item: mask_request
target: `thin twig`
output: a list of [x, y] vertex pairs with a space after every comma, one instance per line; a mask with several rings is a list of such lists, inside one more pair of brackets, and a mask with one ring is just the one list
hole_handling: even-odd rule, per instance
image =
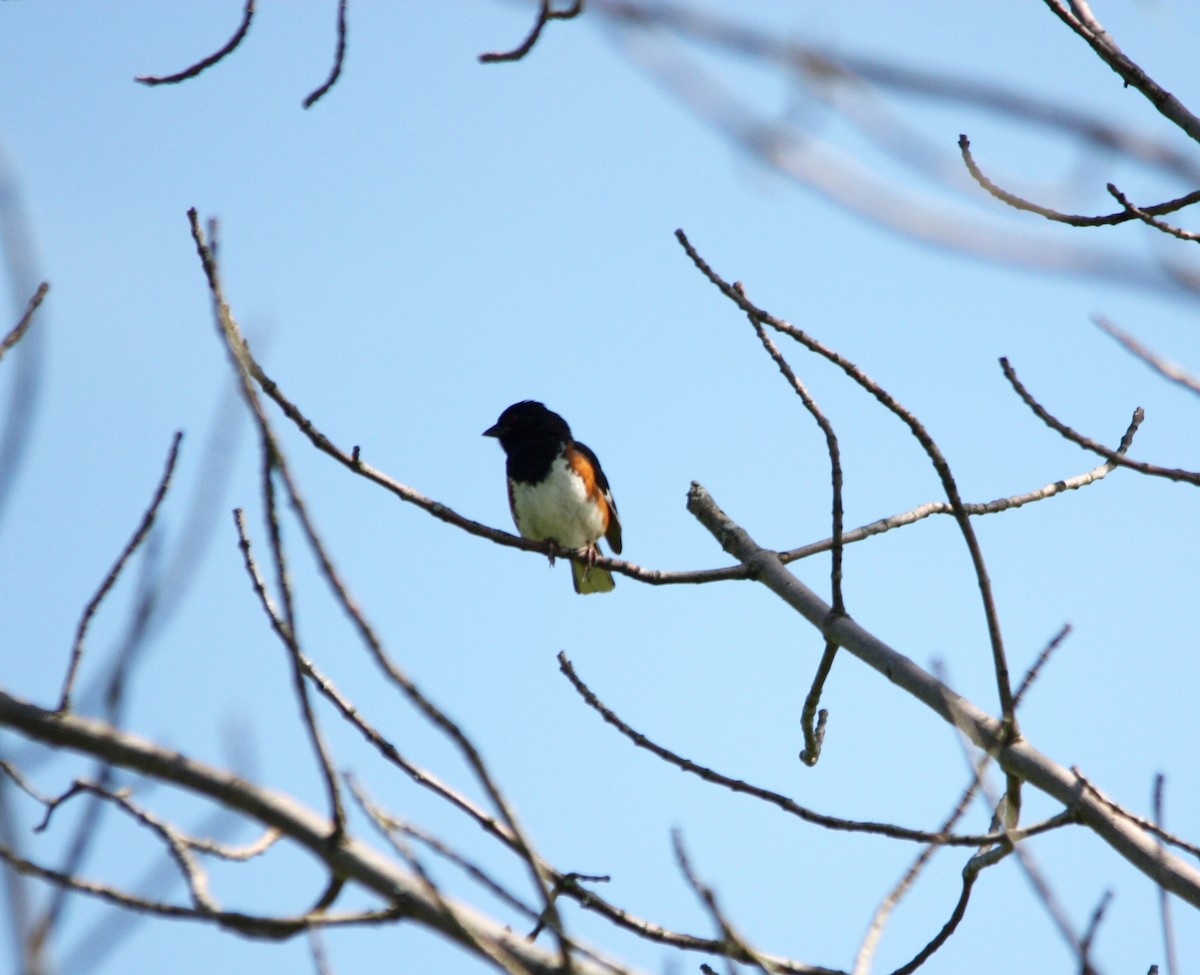
[[1094, 16], [1084, 0], [1071, 0], [1069, 9], [1059, 0], [1043, 0], [1052, 12], [1089, 44], [1095, 53], [1121, 77], [1127, 86], [1134, 88], [1143, 94], [1153, 107], [1195, 141], [1200, 141], [1200, 119], [1187, 109], [1180, 100], [1157, 84], [1139, 65], [1124, 54]]
[[543, 30], [549, 21], [555, 19], [572, 19], [582, 12], [584, 0], [573, 0], [568, 8], [557, 12], [553, 8], [553, 0], [541, 0], [537, 19], [525, 39], [515, 48], [506, 52], [492, 52], [479, 55], [479, 62], [484, 63], [496, 63], [517, 61], [525, 57], [532, 49], [537, 42]]
[[49, 282], [42, 282], [28, 302], [25, 310], [17, 324], [0, 339], [0, 359], [21, 340], [32, 324], [35, 313], [42, 303], [50, 287]]
[[[1175, 941], [1169, 897], [1165, 889], [1159, 886], [1158, 890], [1160, 915], [1167, 975], [1175, 975], [1178, 971], [1176, 957]], [[1153, 794], [1153, 815], [1155, 824], [1161, 829], [1164, 819], [1163, 811], [1165, 778], [1161, 772], [1155, 775]], [[1160, 841], [1160, 846], [1165, 854], [1165, 850]]]
[[[1038, 402], [1020, 381], [1007, 358], [1000, 358], [1000, 363], [1003, 373], [1024, 403], [1046, 424], [1066, 439], [1085, 449], [1104, 457], [1111, 463], [1148, 475], [1176, 481], [1200, 485], [1200, 472], [1165, 468], [1160, 466], [1127, 459], [1121, 453], [1082, 435], [1056, 418]], [[1134, 413], [1135, 422], [1139, 424], [1144, 417], [1144, 411], [1139, 406]]]
[[943, 946], [956, 929], [964, 916], [974, 884], [982, 870], [973, 859], [962, 870], [962, 885], [959, 897], [948, 919], [936, 935], [907, 963], [894, 970], [890, 975], [910, 975], [924, 964], [939, 948]]
[[[859, 948], [853, 971], [855, 975], [866, 975], [888, 919], [905, 894], [912, 888], [921, 872], [944, 843], [934, 841], [928, 844], [922, 849], [902, 877], [877, 907]], [[949, 920], [909, 965], [915, 968], [941, 947], [953, 932], [964, 914], [975, 876], [969, 877], [964, 870], [962, 892]], [[986, 753], [975, 767], [972, 779], [949, 814], [944, 820], [939, 831], [940, 835], [948, 834], [965, 814], [979, 787], [979, 778], [987, 758]]]
[[1108, 319], [1102, 316], [1095, 316], [1093, 320], [1094, 324], [1117, 341], [1129, 352], [1143, 361], [1160, 375], [1194, 393], [1200, 394], [1200, 378], [1187, 372], [1181, 367], [1155, 354], [1128, 332], [1121, 329]]
[[1038, 677], [1041, 670], [1050, 657], [1066, 639], [1073, 629], [1069, 623], [1064, 625], [1051, 639], [1039, 654], [1020, 682], [1014, 695], [1014, 708], [1019, 708], [1024, 695]]
[[1185, 230], [1155, 218], [1146, 208], [1140, 208], [1135, 205], [1112, 183], [1108, 183], [1106, 187], [1109, 193], [1124, 207], [1126, 212], [1152, 227], [1178, 239], [1191, 242], [1200, 241], [1200, 234]]
[[712, 888], [701, 882], [692, 867], [679, 830], [672, 830], [672, 845], [677, 863], [689, 886], [706, 909], [719, 932], [725, 949], [724, 954], [731, 959], [746, 962], [767, 974], [776, 971], [767, 959], [750, 947], [748, 943], [734, 928], [721, 909]]
[[226, 44], [212, 54], [177, 73], [164, 76], [144, 75], [135, 77], [135, 81], [150, 86], [178, 83], [196, 76], [220, 61], [235, 50], [246, 36], [255, 12], [255, 0], [246, 0], [242, 20], [238, 28]]
[[1159, 823], [1136, 814], [1120, 805], [1100, 791], [1082, 772], [1077, 766], [1072, 766], [1071, 771], [1076, 777], [1080, 784], [1092, 797], [1103, 805], [1111, 812], [1149, 832], [1166, 843], [1189, 853], [1195, 857], [1200, 858], [1200, 845], [1189, 842], [1163, 829]]
[[338, 0], [337, 41], [333, 65], [325, 82], [307, 96], [303, 102], [303, 107], [308, 110], [329, 91], [338, 80], [342, 70], [346, 46], [347, 34], [347, 8], [348, 0]]
[[[210, 220], [207, 234], [201, 229], [195, 208], [187, 212], [192, 238], [208, 282], [217, 332], [238, 377], [242, 397], [255, 421], [259, 434], [261, 462], [261, 484], [268, 535], [282, 606], [282, 615], [270, 617], [274, 630], [286, 649], [302, 720], [325, 786], [333, 825], [330, 841], [336, 843], [345, 831], [345, 814], [338, 780], [328, 748], [312, 707], [298, 657], [300, 652], [286, 561], [276, 507], [273, 476], [276, 471], [286, 472], [286, 464], [245, 364], [250, 355], [223, 294], [215, 252], [216, 220]], [[235, 513], [249, 572], [252, 565], [248, 540], [239, 514]], [[335, 889], [331, 887], [318, 903], [322, 905]]]
[[85, 608], [77, 628], [66, 673], [59, 698], [58, 711], [64, 713], [70, 710], [73, 687], [82, 658], [87, 630], [101, 603], [115, 584], [128, 560], [144, 541], [152, 528], [159, 509], [166, 496], [174, 471], [183, 434], [181, 430], [174, 434], [169, 450], [164, 470], [151, 501], [139, 525]]
[[538, 919], [540, 913], [486, 873], [483, 869], [428, 832], [410, 823], [401, 820], [384, 810], [367, 796], [364, 788], [353, 776], [348, 774], [347, 781], [351, 794], [372, 823], [389, 842], [395, 843], [397, 834], [416, 840], [456, 866], [491, 894], [531, 921]]
[[[843, 616], [846, 612], [843, 595], [843, 476], [838, 439], [830, 422], [767, 333], [761, 321], [751, 313], [748, 318], [761, 343], [823, 433], [830, 462], [832, 509], [831, 584], [832, 614]], [[824, 651], [802, 708], [801, 724], [805, 745], [799, 757], [806, 766], [813, 767], [818, 762], [824, 739], [828, 715], [828, 710], [818, 710], [822, 691], [837, 651], [837, 644], [827, 640]], [[744, 290], [738, 282], [734, 286], [744, 297]]]
[[[636, 746], [644, 749], [682, 770], [732, 791], [754, 797], [806, 822], [831, 829], [880, 835], [903, 840], [952, 846], [977, 846], [997, 842], [1008, 834], [994, 833], [972, 835], [944, 834], [884, 823], [849, 820], [816, 812], [783, 795], [726, 775], [687, 759], [655, 742], [631, 727], [601, 701], [576, 672], [573, 665], [563, 652], [557, 657], [561, 671], [588, 705]], [[1065, 821], [1057, 816], [1012, 832], [1023, 837], [1035, 835], [1066, 825]]]
[[6, 846], [0, 844], [0, 860], [21, 874], [36, 877], [68, 891], [85, 894], [119, 907], [155, 916], [213, 922], [221, 927], [257, 938], [288, 939], [300, 932], [315, 928], [384, 923], [405, 916], [401, 907], [341, 914], [315, 913], [287, 916], [254, 915], [241, 912], [190, 907], [139, 897], [115, 887], [49, 868], [17, 855]]
[[273, 603], [253, 555], [242, 509], [235, 509], [233, 517], [245, 568], [264, 613], [270, 622], [272, 629], [287, 649], [293, 672], [293, 683], [301, 709], [301, 714], [324, 777], [331, 808], [332, 827], [330, 843], [337, 843], [345, 831], [345, 812], [332, 763], [308, 696], [302, 662], [303, 654], [290, 625]]
[[[1200, 191], [1194, 191], [1178, 198], [1138, 211], [1119, 197], [1124, 209], [1110, 214], [1094, 215], [1066, 214], [1022, 198], [1002, 188], [983, 173], [970, 150], [970, 142], [966, 134], [960, 134], [958, 143], [964, 164], [977, 184], [995, 198], [1016, 209], [1033, 213], [1051, 221], [1078, 227], [1114, 226], [1140, 219], [1152, 222], [1154, 216], [1173, 212], [1200, 202]], [[1109, 192], [1115, 195], [1113, 186], [1109, 183]]]
[[102, 785], [77, 778], [68, 791], [48, 802], [43, 820], [35, 829], [41, 831], [47, 828], [51, 817], [58, 807], [76, 795], [89, 794], [114, 805], [160, 838], [177, 866], [195, 908], [210, 913], [220, 912], [219, 907], [209, 891], [207, 875], [192, 852], [196, 845], [177, 828], [132, 801], [126, 790], [114, 791]]
[[[1071, 490], [1075, 490], [1101, 480], [1114, 470], [1116, 465], [1106, 462], [1084, 473], [1052, 482], [1032, 491], [983, 503], [964, 503], [963, 508], [969, 515], [980, 516], [1012, 510], [1034, 502], [1044, 500]], [[888, 531], [911, 524], [936, 514], [953, 514], [953, 508], [946, 501], [930, 501], [904, 512], [884, 518], [845, 532], [843, 538], [844, 544], [851, 544]], [[830, 538], [776, 554], [784, 565], [831, 549], [834, 540]], [[1130, 438], [1137, 428], [1136, 420], [1127, 431], [1126, 436]]]
[[1091, 949], [1107, 909], [1113, 898], [1112, 890], [1106, 890], [1091, 915], [1086, 929], [1080, 941], [1080, 966], [1082, 972], [1090, 972], [1094, 970], [1090, 962]]

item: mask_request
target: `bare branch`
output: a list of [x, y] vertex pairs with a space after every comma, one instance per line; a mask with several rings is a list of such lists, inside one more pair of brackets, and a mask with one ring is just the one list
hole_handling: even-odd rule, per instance
[[16, 325], [0, 339], [0, 360], [13, 347], [17, 344], [32, 325], [35, 313], [42, 303], [50, 287], [49, 282], [42, 282], [30, 299], [23, 314]]
[[[970, 141], [964, 133], [959, 135], [959, 146], [963, 161], [972, 178], [985, 190], [995, 198], [1016, 209], [1034, 213], [1051, 221], [1079, 227], [1114, 226], [1139, 218], [1154, 223], [1153, 216], [1177, 211], [1200, 201], [1200, 191], [1194, 191], [1181, 197], [1140, 211], [1118, 198], [1123, 204], [1124, 210], [1110, 214], [1093, 216], [1063, 213], [1022, 198], [1002, 188], [985, 175], [975, 160], [970, 150]], [[1109, 183], [1109, 193], [1114, 193], [1115, 188]]]
[[162, 917], [206, 921], [240, 933], [258, 938], [285, 939], [312, 928], [381, 923], [406, 916], [401, 907], [344, 914], [313, 913], [284, 917], [251, 915], [240, 912], [187, 907], [139, 897], [112, 886], [84, 879], [74, 874], [51, 869], [16, 855], [6, 846], [0, 844], [0, 859], [20, 874], [36, 877], [66, 890], [91, 896], [128, 910]]
[[[865, 975], [869, 972], [871, 963], [888, 918], [937, 851], [945, 843], [931, 842], [923, 848], [898, 882], [878, 906], [858, 951], [853, 975]], [[939, 932], [905, 968], [915, 969], [940, 948], [955, 930], [965, 912], [971, 889], [978, 872], [964, 870], [962, 891], [950, 918]], [[949, 834], [965, 813], [979, 788], [982, 771], [988, 756], [984, 755], [975, 765], [973, 778], [939, 829], [939, 835]]]
[[337, 42], [335, 51], [334, 62], [329, 75], [325, 82], [307, 96], [302, 104], [305, 109], [309, 109], [329, 91], [338, 80], [342, 70], [346, 46], [347, 34], [347, 8], [348, 0], [338, 0]]
[[1060, 0], [1044, 0], [1050, 10], [1089, 44], [1097, 55], [1122, 78], [1126, 85], [1140, 91], [1160, 113], [1196, 141], [1200, 141], [1200, 119], [1193, 114], [1173, 95], [1159, 86], [1142, 68], [1126, 56], [1095, 18], [1085, 0], [1070, 0], [1069, 8]]
[[1200, 170], [1194, 157], [1165, 140], [1155, 139], [1113, 124], [1109, 118], [974, 77], [846, 51], [785, 36], [709, 12], [693, 5], [652, 0], [592, 0], [592, 11], [635, 29], [651, 27], [762, 63], [770, 64], [792, 77], [799, 76], [815, 89], [860, 95], [884, 91], [928, 99], [938, 103], [981, 109], [1030, 127], [1079, 140], [1082, 144], [1114, 153], [1190, 181], [1200, 180]]
[[[1200, 241], [1200, 235], [1190, 231], [1186, 231], [1157, 219], [1146, 209], [1135, 206], [1114, 184], [1108, 183], [1106, 187], [1108, 191], [1124, 208], [1126, 212], [1150, 226], [1178, 239], [1186, 241]], [[1199, 198], [1200, 194], [1192, 194]]]
[[[1075, 490], [1101, 480], [1115, 469], [1116, 464], [1105, 462], [1084, 473], [1050, 483], [1032, 491], [983, 503], [964, 503], [963, 508], [969, 516], [981, 516], [1015, 509], [1030, 503], [1047, 499], [1069, 490]], [[932, 501], [903, 512], [848, 531], [844, 535], [844, 544], [851, 544], [888, 531], [911, 524], [936, 514], [953, 515], [953, 510], [949, 503], [942, 501]], [[781, 561], [785, 564], [828, 550], [832, 547], [832, 538], [778, 553]], [[1126, 434], [1131, 439], [1142, 419], [1141, 414], [1136, 414]]]
[[248, 31], [255, 12], [255, 0], [246, 0], [241, 23], [227, 43], [215, 52], [177, 73], [163, 76], [145, 75], [135, 77], [135, 81], [150, 86], [179, 83], [194, 77], [223, 59], [237, 48], [245, 37]]
[[1039, 675], [1043, 667], [1052, 655], [1071, 633], [1072, 628], [1069, 623], [1064, 625], [1046, 645], [1035, 660], [1022, 679], [1014, 695], [1014, 708], [1019, 707], [1024, 695], [1028, 691]]
[[[706, 278], [745, 313], [762, 323], [791, 338], [835, 365], [904, 423], [928, 456], [940, 479], [969, 552], [975, 573], [986, 619], [1005, 733], [1016, 737], [1019, 733], [1013, 703], [1007, 663], [997, 611], [981, 549], [948, 464], [939, 447], [915, 416], [853, 363], [792, 325], [764, 311], [750, 301], [740, 284], [732, 285], [723, 280], [697, 252], [681, 229], [675, 235], [691, 260]], [[1020, 804], [1015, 782], [1010, 782], [1014, 792], [1010, 797], [1014, 813]]]
[[1006, 835], [1031, 836], [1066, 825], [1069, 820], [1061, 815], [1009, 833], [996, 833], [964, 835], [918, 830], [891, 824], [849, 820], [816, 812], [782, 795], [721, 773], [683, 757], [659, 744], [634, 729], [603, 703], [578, 675], [567, 656], [561, 651], [558, 655], [560, 669], [587, 704], [631, 742], [684, 771], [734, 792], [754, 797], [804, 821], [829, 829], [886, 836], [894, 839], [950, 846], [977, 846], [998, 842]]
[[553, 10], [553, 0], [541, 0], [539, 13], [531, 30], [522, 43], [510, 51], [479, 54], [479, 62], [484, 63], [496, 63], [516, 61], [525, 57], [533, 49], [548, 21], [556, 19], [572, 19], [582, 12], [584, 0], [573, 0], [568, 7], [560, 11]]
[[1162, 828], [1159, 823], [1136, 814], [1120, 805], [1100, 791], [1081, 771], [1078, 767], [1072, 766], [1071, 771], [1091, 794], [1110, 811], [1158, 837], [1167, 843], [1200, 858], [1200, 845], [1188, 842]]
[[[267, 827], [273, 827], [311, 853], [327, 870], [378, 894], [391, 906], [373, 915], [299, 915], [289, 918], [256, 919], [228, 912], [207, 919], [264, 937], [286, 937], [312, 926], [406, 917], [464, 944], [458, 925], [466, 925], [474, 937], [521, 963], [532, 975], [561, 975], [561, 956], [531, 944], [470, 907], [445, 899], [454, 907], [455, 919], [448, 918], [415, 877], [349, 834], [337, 845], [327, 842], [332, 826], [328, 818], [282, 794], [250, 784], [235, 773], [208, 766], [179, 753], [89, 718], [44, 710], [0, 691], [0, 724], [43, 743], [83, 752], [208, 798]], [[172, 916], [199, 917], [197, 911], [134, 899], [113, 890], [49, 870], [14, 855], [5, 846], [0, 855], [19, 869], [126, 906]], [[609, 967], [575, 959], [577, 975], [612, 975]]]
[[[1167, 975], [1175, 975], [1179, 970], [1177, 966], [1175, 940], [1169, 898], [1165, 890], [1160, 887], [1158, 892], [1164, 951]], [[1153, 814], [1155, 825], [1161, 829], [1163, 821], [1163, 798], [1165, 782], [1164, 776], [1160, 773], [1155, 776], [1153, 794]], [[1160, 844], [1165, 855], [1165, 848]]]
[[[843, 504], [842, 495], [843, 477], [838, 439], [832, 425], [765, 330], [763, 324], [753, 315], [747, 316], [761, 343], [824, 434], [831, 470], [832, 521], [831, 572], [831, 601], [833, 614], [845, 614], [842, 586], [843, 570]], [[837, 651], [837, 645], [828, 641], [801, 711], [801, 724], [805, 745], [799, 757], [806, 766], [813, 767], [819, 759], [828, 717], [828, 710], [818, 711], [821, 694]]]
[[1200, 908], [1200, 870], [1174, 856], [1164, 861], [1154, 838], [1123, 817], [1116, 816], [1087, 789], [1079, 777], [1035, 749], [1025, 737], [1013, 741], [1006, 727], [859, 625], [851, 617], [830, 618], [830, 607], [782, 565], [775, 554], [759, 545], [723, 512], [704, 488], [694, 482], [687, 507], [729, 554], [751, 565], [754, 579], [767, 586], [821, 633], [847, 650], [951, 724], [961, 727], [971, 741], [991, 754], [1010, 777], [1016, 776], [1064, 805], [1134, 867], [1189, 903]]
[[47, 802], [45, 816], [37, 831], [46, 829], [51, 817], [58, 807], [75, 796], [86, 793], [115, 805], [141, 825], [155, 833], [163, 842], [179, 870], [191, 897], [193, 907], [207, 914], [220, 913], [220, 909], [209, 891], [207, 876], [192, 852], [198, 844], [175, 827], [132, 801], [127, 790], [114, 791], [100, 784], [77, 779], [65, 793]]
[[948, 919], [936, 936], [919, 951], [909, 962], [893, 971], [891, 975], [910, 975], [919, 968], [946, 942], [956, 929], [964, 916], [971, 892], [980, 872], [972, 860], [962, 872], [962, 885], [959, 897]]
[[[302, 718], [321, 771], [330, 803], [334, 826], [330, 841], [336, 843], [345, 830], [345, 813], [336, 776], [324, 737], [318, 725], [308, 695], [304, 676], [303, 655], [290, 620], [284, 620], [273, 604], [253, 556], [241, 509], [234, 509], [234, 521], [246, 570], [256, 594], [273, 630], [286, 648], [292, 667], [293, 685], [300, 708]], [[278, 527], [276, 523], [274, 533], [276, 553], [282, 552], [278, 546]], [[283, 562], [279, 557], [279, 569], [281, 582], [285, 578]], [[267, 507], [271, 513], [269, 521], [274, 523], [274, 506], [271, 502]], [[264, 485], [271, 485], [270, 473], [266, 472], [264, 478]], [[317, 903], [325, 908], [324, 895]], [[282, 590], [287, 595], [287, 586], [283, 583]]]
[[[1040, 419], [1066, 439], [1085, 449], [1104, 457], [1112, 464], [1148, 475], [1191, 484], [1200, 484], [1200, 472], [1166, 468], [1125, 458], [1121, 453], [1082, 435], [1057, 419], [1037, 401], [1020, 381], [1007, 358], [1000, 358], [1000, 364], [1005, 376], [1019, 396]], [[1135, 410], [1135, 418], [1139, 424], [1144, 414], [1140, 407]]]
[[1097, 316], [1092, 320], [1100, 329], [1120, 343], [1127, 351], [1139, 358], [1163, 377], [1195, 393], [1200, 394], [1200, 378], [1187, 372], [1181, 367], [1159, 356], [1150, 350], [1129, 333], [1121, 329], [1108, 319], [1102, 316]]
[[689, 886], [706, 909], [720, 933], [725, 955], [730, 958], [749, 963], [765, 973], [771, 973], [776, 970], [765, 957], [759, 955], [735, 929], [718, 904], [714, 891], [700, 881], [693, 869], [683, 843], [681, 832], [677, 829], [672, 831], [672, 845], [677, 863]]
[[1112, 900], [1113, 894], [1111, 890], [1106, 890], [1102, 896], [1091, 916], [1086, 930], [1080, 941], [1080, 962], [1081, 971], [1086, 972], [1093, 971], [1090, 959], [1091, 949], [1108, 906]]
[[141, 522], [86, 607], [78, 625], [65, 678], [60, 695], [58, 710], [65, 713], [71, 706], [71, 695], [78, 669], [82, 659], [87, 629], [100, 604], [115, 584], [122, 570], [132, 555], [142, 544], [152, 528], [159, 509], [168, 491], [176, 463], [183, 432], [178, 430], [174, 435], [163, 473], [150, 504], [144, 513]]

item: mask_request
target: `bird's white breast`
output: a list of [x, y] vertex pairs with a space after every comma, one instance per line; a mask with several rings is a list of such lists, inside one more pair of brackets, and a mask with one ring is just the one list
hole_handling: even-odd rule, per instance
[[560, 457], [554, 461], [546, 478], [537, 485], [516, 483], [512, 484], [512, 498], [516, 519], [523, 536], [539, 541], [554, 540], [562, 548], [580, 548], [596, 541], [604, 531], [602, 516], [597, 506], [587, 496], [585, 482], [569, 466], [564, 458]]

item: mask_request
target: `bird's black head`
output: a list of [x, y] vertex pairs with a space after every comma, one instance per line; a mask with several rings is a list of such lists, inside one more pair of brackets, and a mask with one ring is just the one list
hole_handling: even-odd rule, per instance
[[507, 454], [515, 446], [541, 441], [551, 441], [556, 444], [569, 442], [571, 438], [569, 426], [563, 418], [536, 401], [527, 400], [516, 403], [505, 409], [493, 426], [484, 432], [483, 436], [497, 437]]

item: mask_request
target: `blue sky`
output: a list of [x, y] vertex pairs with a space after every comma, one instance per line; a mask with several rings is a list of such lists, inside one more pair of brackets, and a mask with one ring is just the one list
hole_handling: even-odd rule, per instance
[[[239, 3], [0, 5], [0, 137], [36, 249], [34, 280], [8, 290], [10, 321], [43, 276], [53, 289], [31, 338], [0, 365], [0, 399], [7, 405], [20, 356], [43, 356], [32, 438], [0, 519], [0, 686], [47, 706], [55, 700], [79, 614], [142, 514], [176, 429], [186, 431], [177, 482], [161, 516], [160, 559], [184, 595], [166, 607], [133, 681], [125, 726], [210, 762], [242, 768], [318, 807], [322, 794], [288, 688], [286, 667], [243, 574], [229, 509], [245, 506], [257, 545], [266, 550], [251, 429], [239, 412], [184, 213], [218, 218], [226, 295], [268, 371], [325, 433], [385, 472], [473, 518], [508, 529], [501, 451], [479, 435], [511, 401], [542, 398], [601, 456], [621, 509], [627, 559], [653, 568], [706, 568], [729, 561], [683, 506], [694, 479], [763, 544], [789, 548], [829, 535], [828, 464], [820, 434], [737, 313], [692, 267], [672, 235], [681, 226], [721, 275], [744, 282], [752, 298], [850, 357], [927, 423], [972, 502], [1013, 495], [1089, 469], [1099, 461], [1049, 432], [1011, 393], [996, 364], [1003, 354], [1052, 411], [1094, 437], [1115, 444], [1136, 405], [1148, 413], [1132, 455], [1196, 470], [1196, 398], [1163, 382], [1090, 324], [1102, 313], [1194, 371], [1200, 358], [1194, 298], [1105, 275], [1068, 277], [987, 263], [896, 234], [747, 157], [653, 76], [660, 49], [620, 33], [599, 9], [551, 27], [522, 64], [480, 66], [477, 54], [517, 43], [531, 23], [527, 5], [351, 3], [347, 61], [339, 84], [309, 112], [300, 101], [326, 77], [334, 43], [335, 4], [264, 5], [239, 51], [186, 84], [148, 90], [134, 75], [175, 71], [222, 44], [238, 21]], [[846, 968], [876, 904], [916, 852], [911, 847], [827, 833], [679, 775], [620, 739], [577, 699], [556, 668], [563, 649], [602, 698], [641, 731], [686, 755], [836, 815], [932, 828], [953, 805], [966, 774], [955, 734], [851, 658], [838, 659], [823, 702], [833, 711], [821, 764], [801, 767], [798, 713], [821, 648], [817, 636], [766, 592], [747, 583], [653, 589], [622, 578], [612, 596], [578, 600], [563, 565], [467, 537], [346, 474], [275, 417], [291, 463], [342, 572], [396, 658], [478, 742], [544, 854], [565, 869], [613, 875], [604, 895], [666, 925], [707, 935], [710, 925], [673, 865], [669, 830], [680, 828], [699, 871], [757, 947], [815, 964]], [[1197, 530], [1194, 488], [1117, 473], [1094, 487], [978, 522], [1014, 670], [1020, 673], [1064, 622], [1076, 630], [1028, 698], [1022, 728], [1039, 748], [1145, 814], [1154, 773], [1167, 775], [1167, 824], [1194, 838]], [[839, 51], [997, 83], [1095, 113], [1187, 152], [1188, 146], [1041, 5], [714, 3], [707, 9]], [[985, 708], [996, 708], [985, 628], [965, 550], [948, 519], [931, 519], [847, 549], [846, 603], [857, 620]], [[889, 182], [948, 208], [984, 242], [1021, 234], [1020, 257], [1034, 264], [1047, 247], [1094, 247], [1145, 273], [1192, 254], [1140, 226], [1078, 231], [1007, 211], [978, 191], [942, 191], [926, 166], [906, 168], [779, 74], [708, 49], [681, 48], [766, 119], [788, 118]], [[1107, 180], [1151, 202], [1195, 187], [959, 103], [883, 93], [880, 101], [955, 168], [960, 132], [995, 178], [1081, 212], [1110, 212]], [[895, 419], [826, 364], [782, 346], [841, 436], [849, 527], [941, 497], [931, 466]], [[1107, 971], [1142, 971], [1161, 959], [1155, 891], [1097, 839], [1079, 830], [1030, 844], [1078, 927], [1107, 888], [1117, 894], [1097, 946]], [[142, 923], [111, 952], [75, 969], [90, 929], [113, 923], [109, 908], [76, 903], [54, 947], [64, 971], [250, 972], [265, 965], [311, 968], [303, 940], [265, 946], [190, 923]], [[362, 710], [415, 757], [470, 793], [468, 772], [373, 670], [288, 524], [305, 646]], [[1070, 970], [1072, 963], [1014, 863], [982, 880], [963, 928], [927, 971]], [[1197, 105], [1194, 9], [1164, 2], [1095, 10], [1125, 49], [1186, 103]], [[399, 779], [324, 714], [340, 767], [355, 770], [382, 803], [506, 869], [472, 826]], [[413, 928], [327, 936], [336, 972], [481, 968]], [[304, 858], [281, 851], [247, 867], [214, 869], [216, 893], [231, 906], [296, 911], [316, 897], [320, 878]], [[892, 920], [877, 967], [905, 962], [949, 915], [963, 856], [947, 851]], [[161, 857], [150, 838], [113, 819], [85, 872], [129, 885]], [[135, 563], [90, 631], [85, 687], [112, 661], [136, 595]], [[572, 913], [574, 928], [649, 970], [686, 971], [701, 958], [676, 959]], [[35, 766], [39, 785], [53, 792], [87, 767], [61, 757]], [[145, 801], [195, 824], [209, 810], [159, 788]], [[1195, 912], [1175, 908], [1182, 958], [1200, 949]], [[27, 848], [52, 858], [72, 822], [66, 814]], [[814, 558], [794, 571], [826, 593], [828, 562]], [[8, 736], [5, 753], [41, 761]], [[439, 865], [448, 890], [472, 889]], [[1031, 794], [1027, 816], [1055, 811]]]

